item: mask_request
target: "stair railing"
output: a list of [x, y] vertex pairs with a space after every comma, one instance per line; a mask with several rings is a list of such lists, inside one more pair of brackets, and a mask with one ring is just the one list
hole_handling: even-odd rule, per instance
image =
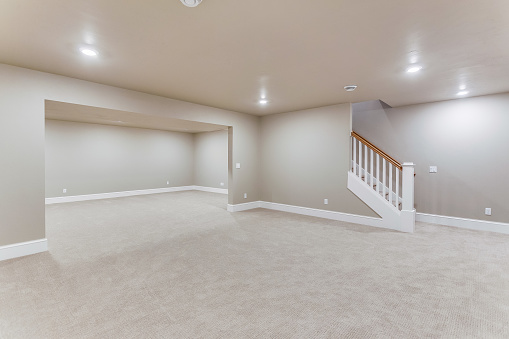
[[352, 131], [351, 135], [352, 157], [350, 170], [389, 203], [398, 210], [414, 210], [414, 163], [400, 163], [354, 131]]

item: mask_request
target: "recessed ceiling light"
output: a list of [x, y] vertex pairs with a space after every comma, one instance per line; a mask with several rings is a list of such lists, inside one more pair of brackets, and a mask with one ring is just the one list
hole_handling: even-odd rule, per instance
[[349, 91], [354, 91], [357, 87], [357, 85], [348, 85], [344, 87], [345, 90], [351, 92]]
[[423, 67], [418, 65], [414, 65], [407, 68], [406, 72], [409, 73], [414, 73], [420, 71], [422, 68]]
[[268, 102], [268, 100], [266, 99], [260, 99], [259, 102], [261, 104], [267, 104]]
[[95, 50], [91, 48], [87, 47], [84, 47], [80, 48], [81, 53], [88, 56], [97, 56], [98, 54], [99, 53]]
[[465, 90], [461, 91], [460, 91], [456, 94], [459, 95], [460, 95], [460, 96], [468, 94], [469, 92]]

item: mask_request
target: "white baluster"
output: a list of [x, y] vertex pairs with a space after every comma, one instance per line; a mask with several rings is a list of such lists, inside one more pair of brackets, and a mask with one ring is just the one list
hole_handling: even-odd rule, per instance
[[395, 205], [399, 210], [399, 184], [400, 186], [399, 179], [399, 172], [400, 172], [399, 168], [395, 167], [396, 181], [395, 180], [396, 188], [396, 201]]
[[363, 171], [362, 162], [362, 144], [359, 140], [358, 149], [359, 147], [359, 177], [362, 178], [362, 169]]
[[376, 155], [376, 182], [375, 180], [376, 186], [376, 192], [379, 193], [379, 188], [380, 168], [380, 158], [378, 152]]
[[368, 164], [368, 149], [366, 144], [364, 147], [364, 162], [365, 166], [364, 175], [364, 180], [367, 184], [368, 182], [368, 177], [367, 179], [368, 172], [367, 174]]
[[373, 188], [373, 178], [374, 174], [373, 167], [373, 151], [374, 150], [370, 149], [370, 187]]
[[356, 169], [357, 165], [356, 164], [357, 161], [356, 146], [357, 141], [355, 137], [352, 137], [353, 153], [353, 172], [355, 175], [357, 171]]
[[393, 184], [392, 180], [393, 176], [392, 174], [393, 170], [393, 166], [392, 163], [389, 163], [389, 201], [392, 205], [393, 203]]
[[382, 170], [383, 174], [382, 175], [383, 179], [382, 186], [382, 195], [385, 200], [386, 198], [386, 160], [384, 157], [382, 160]]

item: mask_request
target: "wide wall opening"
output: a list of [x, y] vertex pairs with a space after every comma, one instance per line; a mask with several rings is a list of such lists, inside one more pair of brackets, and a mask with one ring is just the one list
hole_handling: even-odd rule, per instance
[[60, 203], [179, 191], [198, 190], [228, 194], [228, 171], [229, 127], [225, 126], [115, 110], [45, 100], [45, 192], [46, 204]]

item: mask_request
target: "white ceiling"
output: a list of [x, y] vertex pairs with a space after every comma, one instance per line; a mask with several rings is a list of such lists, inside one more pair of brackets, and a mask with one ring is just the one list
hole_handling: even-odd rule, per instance
[[[132, 1], [104, 0], [2, 0], [0, 4], [0, 62], [240, 112], [262, 115], [341, 103], [380, 99], [394, 106], [451, 99], [455, 98], [460, 85], [465, 85], [472, 96], [509, 91], [509, 0], [420, 0], [205, 0], [196, 8], [187, 8], [178, 0], [154, 0]], [[85, 44], [92, 44], [101, 54], [93, 59], [80, 54], [78, 48]], [[413, 60], [424, 66], [420, 73], [409, 74], [404, 71]], [[355, 92], [347, 93], [342, 88], [352, 83], [359, 86]], [[262, 106], [257, 102], [262, 94], [266, 94], [270, 104]]]

